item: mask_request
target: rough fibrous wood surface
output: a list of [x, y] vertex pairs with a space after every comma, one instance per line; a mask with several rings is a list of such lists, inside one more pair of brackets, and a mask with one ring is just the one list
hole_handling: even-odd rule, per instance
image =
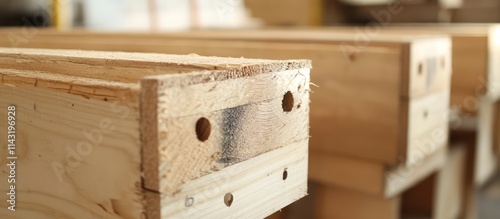
[[[308, 117], [309, 109], [309, 78], [310, 60], [273, 60], [134, 53], [0, 48], [0, 121], [6, 121], [7, 106], [16, 105], [17, 154], [19, 171], [17, 185], [17, 212], [7, 210], [6, 202], [0, 203], [0, 218], [168, 218], [172, 217], [191, 218], [207, 217], [222, 218], [233, 216], [240, 218], [262, 218], [304, 196], [307, 189], [307, 162], [309, 131]], [[3, 179], [0, 183], [0, 191], [5, 192], [9, 185]], [[2, 165], [0, 176], [7, 177], [8, 165]], [[0, 129], [6, 130], [6, 123], [1, 123]], [[7, 160], [2, 156], [1, 163], [6, 164]]]

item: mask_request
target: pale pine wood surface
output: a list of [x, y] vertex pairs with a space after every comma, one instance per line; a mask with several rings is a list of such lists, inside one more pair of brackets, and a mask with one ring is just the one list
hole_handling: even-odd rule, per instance
[[[226, 218], [236, 211], [238, 217], [264, 217], [304, 196], [306, 191], [309, 96], [309, 61], [278, 61], [218, 58], [214, 57], [153, 55], [120, 53], [1, 49], [0, 60], [22, 60], [24, 65], [13, 65], [1, 70], [2, 78], [1, 93], [3, 110], [9, 104], [17, 105], [19, 116], [19, 144], [30, 146], [20, 147], [18, 152], [23, 162], [17, 168], [33, 170], [20, 173], [19, 206], [29, 206], [22, 209], [18, 215], [23, 218], [71, 217], [130, 218], [189, 215], [201, 212]], [[201, 144], [196, 140], [195, 127], [198, 116], [206, 116], [212, 124], [212, 139]], [[222, 111], [240, 107], [244, 112], [236, 124], [225, 124]], [[87, 136], [86, 131], [108, 125], [113, 127], [112, 131], [103, 130], [102, 142]], [[70, 165], [60, 177], [39, 176], [39, 172], [54, 175], [53, 162]], [[157, 65], [167, 69], [171, 66], [177, 71], [179, 66], [187, 71], [168, 72], [164, 75], [149, 70]], [[289, 113], [284, 111], [284, 94], [289, 91], [294, 100]], [[229, 192], [236, 194], [232, 208], [224, 205], [223, 196]], [[86, 137], [100, 143], [89, 151], [82, 149]], [[128, 61], [137, 69], [131, 74], [121, 72], [120, 67], [126, 68]], [[155, 181], [165, 187], [143, 187], [143, 182]], [[144, 148], [148, 149], [159, 160], [146, 160]], [[196, 196], [198, 201], [187, 206], [186, 194]], [[228, 148], [215, 148], [225, 138], [230, 138]], [[156, 81], [158, 91], [146, 86], [148, 81]], [[177, 178], [172, 174], [182, 169], [189, 173]], [[154, 123], [147, 123], [145, 115], [155, 115]], [[94, 74], [93, 70], [106, 71], [107, 75]], [[76, 152], [78, 162], [67, 158]], [[10, 218], [10, 214], [3, 207], [2, 214]], [[223, 155], [228, 155], [232, 162], [225, 162]], [[38, 62], [44, 71], [36, 72]], [[124, 93], [131, 97], [123, 99], [118, 98]], [[150, 134], [146, 127], [156, 127]], [[153, 96], [146, 95], [150, 91], [158, 92]], [[214, 154], [206, 154], [206, 149], [211, 149]], [[238, 133], [226, 133], [227, 128]], [[192, 163], [207, 158], [207, 162]], [[181, 141], [175, 136], [188, 137]], [[289, 167], [288, 178], [283, 176]], [[64, 72], [67, 67], [75, 72]], [[143, 107], [147, 101], [154, 104]], [[271, 201], [281, 197], [280, 202]], [[219, 94], [224, 98], [213, 98]], [[193, 102], [185, 103], [191, 97]]]
[[[319, 87], [312, 97], [312, 104], [318, 104], [311, 111], [312, 134], [317, 138], [312, 138], [312, 146], [337, 153], [394, 164], [402, 162], [396, 158], [401, 156], [408, 160], [406, 150], [408, 143], [404, 134], [407, 125], [406, 108], [399, 103], [401, 98], [424, 96], [447, 87], [449, 78], [449, 58], [450, 48], [449, 39], [438, 34], [423, 35], [383, 33], [372, 38], [373, 43], [359, 47], [353, 39], [355, 31], [329, 32], [321, 30], [269, 30], [261, 31], [250, 30], [242, 32], [221, 31], [168, 34], [116, 34], [75, 32], [58, 35], [49, 31], [41, 31], [22, 46], [92, 49], [185, 53], [197, 53], [205, 55], [213, 55], [277, 58], [305, 57], [314, 60], [313, 80]], [[328, 144], [331, 138], [322, 136], [329, 136], [337, 140], [338, 144], [332, 145]], [[365, 138], [357, 138], [357, 133], [364, 133]], [[356, 49], [346, 51], [345, 44]], [[379, 147], [372, 147], [373, 142], [379, 142]], [[111, 42], [105, 37], [117, 38]], [[75, 40], [80, 41], [78, 45], [73, 44]], [[384, 150], [376, 150], [381, 146]], [[443, 58], [444, 64], [439, 64]], [[339, 126], [328, 125], [335, 123]], [[89, 37], [84, 38], [82, 33]], [[58, 38], [56, 43], [54, 37]]]

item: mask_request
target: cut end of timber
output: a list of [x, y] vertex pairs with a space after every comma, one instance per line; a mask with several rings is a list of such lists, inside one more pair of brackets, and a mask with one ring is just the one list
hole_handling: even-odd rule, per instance
[[[109, 218], [153, 218], [166, 217], [197, 218], [201, 217], [226, 218], [230, 215], [239, 218], [263, 218], [304, 196], [307, 190], [307, 167], [309, 128], [309, 108], [310, 60], [271, 60], [135, 53], [0, 48], [0, 109], [15, 104], [18, 115], [17, 131], [20, 155], [18, 168], [31, 171], [30, 175], [42, 174], [35, 182], [20, 175], [17, 193], [29, 198], [19, 199], [18, 206], [34, 206], [20, 209], [19, 213], [28, 217], [51, 217], [56, 213], [62, 217]], [[0, 212], [1, 217], [11, 218], [11, 215]], [[8, 173], [4, 166], [0, 176]], [[0, 124], [0, 129], [6, 129], [5, 124]]]

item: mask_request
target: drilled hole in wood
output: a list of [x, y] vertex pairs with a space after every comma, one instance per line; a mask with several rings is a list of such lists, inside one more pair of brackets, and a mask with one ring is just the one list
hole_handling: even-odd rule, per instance
[[211, 130], [211, 125], [208, 119], [207, 119], [203, 117], [197, 121], [195, 131], [196, 129], [196, 134], [198, 139], [203, 142], [207, 140], [209, 137]]
[[423, 64], [421, 61], [418, 65], [418, 74], [421, 75], [423, 74]]
[[188, 207], [192, 206], [194, 203], [194, 198], [192, 197], [186, 197], [185, 202], [185, 206]]
[[288, 176], [287, 168], [285, 168], [283, 172], [283, 180], [286, 180]]
[[294, 100], [293, 95], [289, 90], [288, 92], [286, 92], [283, 98], [282, 103], [282, 107], [284, 112], [290, 112], [293, 108], [294, 104]]
[[227, 207], [230, 207], [232, 205], [233, 199], [233, 195], [230, 193], [226, 193], [224, 197], [224, 202]]

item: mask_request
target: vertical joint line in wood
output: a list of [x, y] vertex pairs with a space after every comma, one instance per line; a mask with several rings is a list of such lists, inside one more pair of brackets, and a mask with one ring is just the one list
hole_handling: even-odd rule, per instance
[[151, 191], [159, 191], [159, 177], [158, 142], [159, 142], [158, 135], [158, 80], [152, 79], [143, 79], [141, 83], [140, 104], [141, 112], [140, 116], [141, 120], [140, 129], [140, 135], [142, 144], [141, 153], [141, 166], [143, 187]]

